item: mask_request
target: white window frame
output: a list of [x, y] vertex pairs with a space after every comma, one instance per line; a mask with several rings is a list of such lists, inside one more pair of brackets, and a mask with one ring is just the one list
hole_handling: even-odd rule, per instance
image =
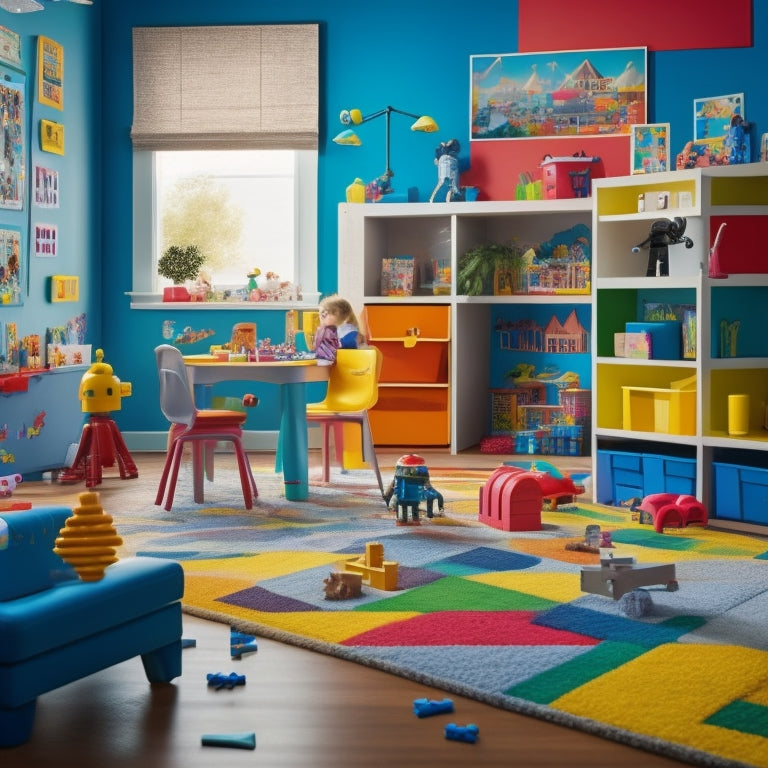
[[[132, 307], [162, 302], [162, 294], [158, 284], [157, 263], [157, 198], [155, 184], [154, 151], [133, 149], [133, 256], [132, 289], [129, 293]], [[317, 289], [318, 261], [317, 237], [318, 195], [318, 150], [296, 150], [298, 166], [296, 170], [295, 224], [296, 272], [294, 283], [302, 288], [302, 305], [316, 305], [319, 298]], [[227, 306], [239, 309], [264, 309], [262, 302], [194, 302], [184, 305], [185, 310]], [[281, 307], [292, 304], [281, 302]], [[266, 308], [274, 309], [273, 303]]]

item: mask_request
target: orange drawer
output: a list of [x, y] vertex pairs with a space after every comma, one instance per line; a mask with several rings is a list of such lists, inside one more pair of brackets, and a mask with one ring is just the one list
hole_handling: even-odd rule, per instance
[[446, 305], [423, 305], [409, 304], [400, 306], [392, 305], [367, 305], [364, 309], [364, 323], [367, 328], [371, 342], [382, 339], [400, 339], [410, 335], [413, 328], [419, 329], [417, 335], [422, 339], [450, 340], [450, 307]]
[[448, 383], [448, 342], [418, 341], [415, 346], [409, 348], [404, 346], [402, 341], [372, 341], [373, 344], [381, 350], [383, 359], [380, 383]]
[[448, 402], [448, 388], [440, 389], [409, 387], [381, 387], [379, 391], [379, 397], [376, 406], [368, 412], [375, 445], [425, 446], [444, 446], [450, 444], [450, 424]]

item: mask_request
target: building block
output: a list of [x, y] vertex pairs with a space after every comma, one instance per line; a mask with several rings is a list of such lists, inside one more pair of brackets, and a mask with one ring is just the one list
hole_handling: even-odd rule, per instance
[[256, 737], [254, 732], [247, 733], [217, 734], [206, 734], [201, 737], [201, 742], [202, 746], [211, 746], [252, 750], [256, 749]]
[[454, 711], [453, 701], [445, 697], [442, 701], [432, 700], [425, 698], [419, 698], [414, 700], [413, 704], [414, 708], [414, 713], [420, 718], [422, 718], [444, 713], [450, 713]]
[[469, 724], [465, 726], [459, 726], [452, 723], [445, 726], [444, 734], [446, 739], [468, 743], [475, 743], [479, 734], [479, 729], [477, 725]]
[[365, 555], [356, 560], [343, 563], [345, 570], [349, 572], [362, 574], [363, 582], [370, 587], [386, 591], [393, 591], [397, 589], [398, 562], [392, 561], [385, 561], [383, 544], [376, 542], [367, 542]]
[[207, 676], [207, 685], [217, 690], [224, 688], [231, 690], [237, 686], [244, 686], [246, 682], [246, 677], [233, 672], [228, 675], [221, 673], [209, 673]]

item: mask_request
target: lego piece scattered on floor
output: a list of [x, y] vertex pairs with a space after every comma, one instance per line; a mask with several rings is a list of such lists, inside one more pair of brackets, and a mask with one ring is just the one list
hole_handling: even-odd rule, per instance
[[413, 705], [415, 714], [420, 718], [428, 717], [433, 715], [445, 713], [450, 713], [454, 711], [453, 702], [451, 699], [445, 698], [442, 701], [432, 700], [425, 698], [419, 698], [414, 700]]
[[181, 641], [182, 649], [196, 647], [196, 639], [190, 638], [182, 638]]
[[479, 729], [477, 725], [469, 724], [465, 726], [460, 726], [452, 723], [445, 726], [445, 739], [469, 743], [475, 743], [479, 734]]
[[211, 673], [207, 674], [208, 686], [220, 691], [223, 687], [231, 691], [235, 686], [244, 686], [246, 682], [246, 675], [239, 675], [233, 672], [228, 675], [221, 673]]
[[230, 640], [230, 651], [232, 659], [239, 659], [244, 655], [258, 651], [258, 646], [254, 636], [238, 631], [232, 626]]
[[213, 746], [230, 748], [254, 750], [256, 747], [256, 737], [254, 732], [248, 733], [218, 734], [208, 734], [201, 737], [202, 746]]

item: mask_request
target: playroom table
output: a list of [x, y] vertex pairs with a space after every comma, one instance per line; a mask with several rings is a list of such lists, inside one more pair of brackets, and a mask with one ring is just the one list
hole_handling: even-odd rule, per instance
[[329, 376], [329, 366], [317, 366], [315, 359], [305, 360], [250, 362], [235, 362], [223, 361], [211, 355], [189, 355], [184, 357], [189, 380], [194, 389], [199, 407], [210, 407], [213, 385], [220, 382], [237, 380], [264, 382], [278, 385], [280, 389], [281, 414], [280, 433], [282, 464], [286, 499], [299, 501], [308, 499], [308, 439], [306, 413], [306, 383], [327, 381]]

